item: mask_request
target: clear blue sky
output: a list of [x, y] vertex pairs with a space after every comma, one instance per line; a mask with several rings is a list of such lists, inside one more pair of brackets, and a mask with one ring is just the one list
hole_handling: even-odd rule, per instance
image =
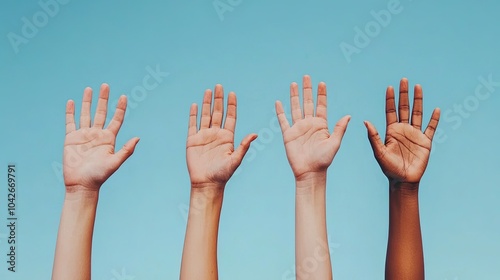
[[[221, 82], [228, 91], [237, 92], [239, 105], [236, 142], [249, 132], [259, 133], [260, 138], [226, 189], [219, 236], [219, 267], [221, 279], [288, 279], [294, 264], [294, 180], [287, 162], [280, 132], [275, 129], [274, 101], [280, 99], [288, 106], [289, 84], [310, 73], [315, 85], [322, 80], [327, 83], [329, 94], [329, 118], [331, 127], [342, 115], [351, 114], [352, 120], [340, 150], [330, 169], [327, 193], [328, 231], [331, 241], [335, 279], [383, 279], [388, 225], [388, 190], [386, 180], [373, 157], [362, 121], [369, 120], [384, 134], [384, 92], [388, 85], [398, 85], [400, 78], [408, 77], [411, 84], [421, 83], [424, 89], [426, 122], [435, 106], [442, 109], [441, 131], [421, 186], [420, 203], [427, 279], [492, 279], [500, 277], [500, 221], [498, 171], [500, 164], [498, 108], [500, 104], [500, 41], [498, 34], [500, 2], [491, 0], [474, 3], [469, 1], [393, 0], [326, 1], [264, 0], [220, 1], [215, 3], [222, 9], [225, 2], [230, 9], [218, 13], [211, 0], [175, 1], [63, 1], [44, 10], [37, 0], [20, 2], [4, 1], [0, 5], [0, 79], [2, 86], [0, 109], [0, 167], [4, 173], [8, 163], [16, 163], [18, 170], [18, 273], [7, 273], [5, 227], [0, 225], [0, 279], [49, 279], [64, 193], [60, 170], [64, 137], [64, 112], [67, 99], [74, 99], [79, 109], [83, 90], [87, 85], [97, 90], [104, 81], [111, 85], [111, 101], [126, 93], [132, 104], [118, 139], [118, 147], [134, 135], [141, 138], [135, 154], [102, 188], [94, 237], [92, 278], [97, 280], [146, 279], [178, 279], [186, 221], [185, 212], [189, 199], [189, 179], [185, 162], [185, 142], [189, 104], [202, 101], [203, 90]], [[149, 68], [162, 72], [156, 86], [138, 95]], [[6, 224], [6, 186], [3, 182], [0, 191], [0, 224]], [[494, 80], [487, 88], [481, 84], [479, 77]], [[348, 44], [352, 54], [343, 51]]]

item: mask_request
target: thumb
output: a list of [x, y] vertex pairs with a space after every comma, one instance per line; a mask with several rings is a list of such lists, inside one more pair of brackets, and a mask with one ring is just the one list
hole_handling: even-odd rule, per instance
[[370, 123], [370, 122], [366, 121], [364, 123], [367, 129], [368, 135], [369, 140], [373, 150], [375, 157], [377, 158], [383, 154], [385, 149], [385, 146], [382, 141], [378, 132], [374, 126]]
[[233, 161], [239, 165], [242, 161], [245, 155], [250, 147], [251, 142], [253, 142], [258, 136], [258, 135], [253, 133], [246, 136], [242, 141], [239, 147], [232, 153]]
[[351, 116], [350, 115], [346, 115], [337, 122], [330, 137], [331, 140], [341, 142], [345, 133], [347, 129], [348, 124], [351, 118]]
[[120, 167], [134, 152], [135, 148], [138, 143], [140, 139], [136, 137], [131, 139], [114, 155], [114, 162], [115, 166]]

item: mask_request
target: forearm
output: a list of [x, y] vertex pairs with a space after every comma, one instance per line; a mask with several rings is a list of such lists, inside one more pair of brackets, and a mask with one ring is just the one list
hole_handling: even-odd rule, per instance
[[296, 235], [295, 239], [296, 249], [296, 269], [297, 279], [332, 279], [332, 273], [326, 225], [326, 203], [325, 199], [326, 183], [326, 172], [322, 172], [309, 175], [296, 181]]
[[190, 204], [186, 234], [182, 259], [180, 280], [214, 279], [218, 279], [217, 256], [217, 243], [220, 215], [222, 206], [224, 186], [220, 186], [210, 185], [212, 186], [192, 187], [190, 200]]
[[98, 200], [98, 191], [82, 191], [78, 192], [66, 192], [58, 235], [55, 256], [52, 279], [57, 280], [75, 279], [76, 280], [86, 280], [91, 278], [91, 260], [92, 238]]
[[389, 235], [386, 265], [386, 280], [398, 279], [419, 280], [424, 279], [424, 265], [422, 241], [419, 216], [418, 195], [418, 184], [400, 184], [390, 183]]

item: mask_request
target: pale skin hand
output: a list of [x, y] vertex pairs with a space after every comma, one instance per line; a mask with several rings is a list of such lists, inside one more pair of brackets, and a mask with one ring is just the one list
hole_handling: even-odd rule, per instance
[[291, 127], [285, 115], [282, 103], [279, 101], [276, 102], [276, 110], [282, 131], [287, 156], [293, 172], [296, 179], [300, 179], [308, 175], [320, 172], [325, 172], [332, 162], [334, 157], [339, 149], [350, 118], [350, 116], [345, 116], [337, 122], [332, 134], [329, 130], [327, 119], [327, 104], [326, 85], [322, 82], [318, 85], [316, 115], [314, 111], [314, 106], [311, 81], [309, 76], [304, 76], [303, 81], [303, 99], [304, 115], [300, 105], [298, 85], [293, 82], [290, 87], [290, 98], [292, 113], [293, 126]]
[[213, 111], [212, 108], [212, 90], [206, 90], [204, 96], [199, 130], [197, 124], [197, 115], [198, 109], [196, 104], [191, 105], [186, 152], [188, 169], [191, 181], [191, 191], [189, 215], [183, 252], [180, 276], [180, 280], [196, 280], [200, 279], [211, 280], [218, 279], [217, 256], [217, 241], [220, 216], [225, 185], [242, 161], [250, 146], [251, 142], [257, 138], [257, 134], [250, 134], [245, 137], [238, 148], [234, 150], [234, 135], [236, 123], [236, 96], [232, 91], [228, 97], [226, 121], [223, 126], [224, 102], [224, 93], [221, 85], [216, 85]]
[[389, 207], [389, 234], [386, 264], [386, 279], [391, 280], [407, 279], [416, 280], [421, 280], [425, 278], [422, 240], [420, 227], [418, 197], [419, 184], [427, 166], [431, 149], [432, 142], [440, 117], [440, 109], [435, 109], [426, 130], [422, 134], [423, 93], [420, 85], [416, 85], [414, 91], [414, 104], [410, 124], [409, 115], [408, 81], [404, 78], [400, 83], [399, 103], [398, 114], [396, 113], [394, 89], [389, 87], [386, 93], [386, 123], [387, 127], [385, 146], [372, 123], [365, 122], [368, 132], [369, 139], [373, 149], [375, 157], [389, 181], [390, 186]]
[[247, 135], [236, 150], [234, 148], [234, 137], [236, 122], [236, 113], [237, 103], [236, 96], [233, 92], [229, 93], [227, 107], [227, 113], [224, 125], [222, 124], [224, 111], [224, 95], [222, 85], [217, 85], [215, 89], [215, 93], [213, 113], [211, 112], [212, 102], [212, 90], [206, 90], [204, 95], [200, 125], [200, 129], [197, 128], [197, 104], [192, 104], [190, 111], [189, 124], [187, 143], [187, 164], [192, 186], [201, 186], [205, 184], [225, 185], [242, 161], [244, 156], [248, 150], [251, 142], [257, 138], [256, 134]]
[[66, 112], [66, 136], [64, 145], [63, 170], [65, 184], [68, 191], [72, 191], [77, 188], [89, 191], [98, 191], [101, 186], [123, 163], [133, 152], [140, 138], [130, 139], [121, 150], [115, 153], [115, 144], [117, 135], [123, 122], [124, 117], [127, 104], [126, 96], [121, 96], [120, 98], [113, 118], [106, 129], [104, 128], [107, 112], [107, 105], [109, 97], [109, 85], [103, 84], [100, 91], [99, 99], [93, 125], [91, 123], [90, 113], [92, 97], [92, 91], [89, 87], [85, 89], [83, 97], [80, 120], [80, 129], [77, 130], [74, 118], [75, 109], [73, 100], [68, 101]]
[[109, 94], [109, 85], [102, 84], [93, 126], [91, 123], [90, 112], [92, 93], [91, 88], [86, 88], [84, 92], [80, 122], [80, 129], [76, 129], [74, 118], [74, 103], [71, 99], [66, 106], [66, 138], [64, 147], [63, 168], [66, 192], [58, 235], [52, 276], [53, 280], [65, 279], [88, 280], [91, 276], [91, 254], [93, 230], [100, 187], [134, 151], [139, 139], [134, 137], [119, 151], [115, 153], [115, 140], [124, 118], [126, 107], [126, 96], [120, 97], [114, 117], [106, 129], [103, 128], [106, 117], [107, 105]]
[[[296, 260], [296, 279], [333, 279], [332, 272], [326, 225], [326, 172], [338, 150], [351, 116], [344, 116], [335, 126], [333, 133], [329, 132], [327, 120], [327, 105], [326, 84], [320, 83], [318, 87], [316, 111], [315, 115], [311, 81], [310, 77], [306, 75], [303, 79], [303, 113], [300, 105], [298, 85], [293, 82], [290, 88], [290, 98], [292, 114], [293, 126], [290, 126], [284, 112], [282, 102], [276, 101], [276, 111], [282, 131], [287, 156], [296, 180], [296, 224], [295, 228]], [[311, 261], [317, 268], [310, 272]]]

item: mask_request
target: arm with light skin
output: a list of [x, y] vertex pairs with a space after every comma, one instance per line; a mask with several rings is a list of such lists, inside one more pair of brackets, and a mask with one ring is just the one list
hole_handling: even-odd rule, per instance
[[257, 138], [257, 134], [250, 134], [245, 137], [238, 148], [234, 150], [234, 137], [236, 122], [237, 102], [235, 93], [231, 92], [228, 97], [226, 118], [223, 126], [224, 102], [224, 94], [222, 85], [216, 85], [213, 109], [212, 108], [212, 91], [207, 89], [204, 95], [200, 121], [200, 126], [198, 130], [197, 119], [198, 109], [196, 104], [192, 104], [190, 112], [186, 153], [187, 163], [191, 184], [191, 191], [189, 212], [180, 275], [180, 280], [197, 280], [202, 279], [207, 280], [218, 279], [217, 256], [217, 242], [219, 223], [224, 191], [226, 184], [241, 163], [252, 142]]
[[[292, 82], [290, 89], [290, 97], [293, 125], [289, 124], [284, 112], [283, 106], [280, 101], [276, 101], [276, 110], [283, 136], [287, 157], [295, 177], [296, 185], [296, 224], [295, 228], [296, 262], [296, 269], [297, 279], [333, 279], [332, 272], [326, 225], [326, 203], [325, 199], [327, 171], [341, 145], [341, 141], [347, 128], [351, 116], [346, 116], [339, 120], [331, 134], [329, 131], [327, 117], [327, 101], [326, 86], [323, 82], [318, 85], [316, 111], [315, 115], [311, 79], [306, 74], [303, 78], [303, 113], [300, 105], [298, 85]], [[315, 262], [317, 266], [316, 270], [310, 271], [308, 262]]]
[[73, 100], [69, 100], [66, 106], [66, 136], [64, 145], [63, 166], [63, 172], [66, 191], [61, 218], [56, 247], [52, 278], [54, 280], [87, 280], [91, 278], [91, 259], [92, 237], [100, 187], [132, 154], [140, 138], [134, 138], [128, 141], [121, 150], [115, 153], [115, 145], [116, 137], [123, 121], [127, 104], [126, 96], [121, 96], [113, 118], [106, 129], [104, 129], [109, 95], [109, 88], [108, 84], [102, 84], [100, 94], [93, 125], [91, 123], [90, 110], [91, 106], [92, 92], [91, 88], [86, 88], [84, 92], [80, 120], [80, 127], [77, 131], [74, 116], [75, 108]]
[[385, 145], [382, 141], [375, 127], [369, 122], [365, 122], [368, 132], [369, 139], [373, 149], [375, 157], [389, 181], [389, 233], [386, 264], [386, 279], [391, 280], [401, 279], [418, 280], [424, 279], [424, 262], [422, 241], [419, 216], [418, 193], [420, 181], [427, 166], [431, 150], [432, 142], [440, 117], [440, 110], [436, 108], [424, 133], [422, 132], [423, 96], [421, 85], [416, 85], [414, 89], [414, 102], [410, 125], [409, 114], [408, 80], [404, 78], [400, 81], [398, 113], [396, 110], [394, 89], [390, 86], [386, 92], [386, 134]]

